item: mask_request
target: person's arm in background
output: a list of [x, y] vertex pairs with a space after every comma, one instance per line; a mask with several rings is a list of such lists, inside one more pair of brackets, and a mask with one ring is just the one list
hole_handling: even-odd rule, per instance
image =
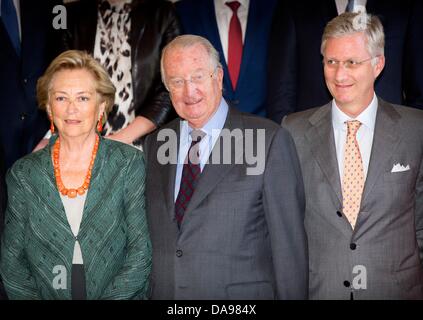
[[[112, 135], [107, 136], [107, 138], [123, 142], [129, 144], [151, 132], [157, 128], [171, 120], [174, 115], [174, 111], [167, 91], [161, 80], [160, 70], [157, 70], [158, 74], [152, 78], [154, 82], [150, 89], [149, 98], [142, 107], [138, 106], [135, 107], [136, 118], [131, 124]], [[172, 3], [164, 3], [161, 10], [160, 20], [167, 23], [163, 26], [163, 31], [161, 35], [161, 50], [168, 43], [181, 33], [180, 24], [175, 11], [174, 7]]]
[[280, 124], [283, 117], [288, 114], [296, 111], [297, 70], [296, 43], [296, 32], [291, 10], [285, 1], [280, 1], [275, 10], [269, 40], [267, 93], [266, 110], [268, 117], [279, 124]]
[[411, 9], [410, 7], [410, 17], [408, 26], [406, 44], [405, 44], [403, 60], [404, 68], [403, 87], [403, 91], [405, 99], [404, 104], [408, 106], [415, 107], [423, 110], [423, 29], [423, 1], [415, 0]]

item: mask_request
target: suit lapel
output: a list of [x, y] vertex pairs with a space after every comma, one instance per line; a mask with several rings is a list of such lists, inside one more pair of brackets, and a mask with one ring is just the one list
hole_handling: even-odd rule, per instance
[[338, 164], [336, 156], [336, 152], [335, 143], [332, 125], [331, 105], [330, 103], [321, 108], [315, 113], [312, 116], [309, 120], [313, 126], [307, 131], [306, 136], [311, 146], [312, 152], [319, 165], [337, 197], [340, 209], [342, 206], [342, 192], [339, 173]]
[[7, 31], [0, 17], [0, 38], [2, 42], [2, 50], [9, 51], [17, 60], [18, 58], [18, 56], [11, 42]]
[[101, 174], [103, 167], [105, 163], [104, 159], [108, 152], [106, 145], [101, 142], [105, 139], [100, 136], [100, 142], [97, 154], [92, 172], [92, 176], [89, 188], [87, 192], [82, 218], [79, 231], [78, 236], [82, 238], [88, 230], [88, 226], [94, 225], [90, 222], [97, 217], [94, 215], [90, 214], [93, 210], [96, 207], [102, 202], [102, 198], [106, 195], [103, 187], [102, 186], [104, 183], [101, 178]]
[[[201, 3], [199, 8], [202, 16], [203, 27], [208, 39], [214, 46], [219, 53], [220, 59], [225, 75], [229, 75], [229, 73], [222, 46], [219, 33], [218, 26], [216, 20], [216, 14], [213, 0], [209, 0], [204, 3]], [[224, 84], [224, 88], [225, 94], [233, 95], [232, 85], [228, 76], [223, 78]]]
[[248, 64], [252, 56], [257, 38], [265, 36], [257, 32], [257, 30], [259, 27], [260, 20], [261, 10], [265, 9], [266, 11], [266, 6], [258, 5], [258, 1], [251, 0], [250, 5], [248, 11], [248, 15], [246, 31], [245, 38], [242, 55], [241, 66], [238, 83], [237, 84], [237, 89], [241, 88], [241, 83], [243, 79], [247, 80], [249, 77], [245, 77], [244, 73], [246, 73], [248, 68]]
[[[230, 164], [223, 164], [221, 156], [223, 154], [222, 149], [222, 144], [217, 148], [218, 143], [216, 143], [210, 155], [208, 164], [206, 164], [201, 175], [194, 193], [188, 206], [185, 213], [186, 214], [184, 221], [189, 218], [190, 214], [189, 213], [198, 206], [227, 174], [234, 166], [236, 162], [234, 159], [236, 147], [232, 144], [231, 147], [231, 160]], [[236, 111], [230, 109], [229, 107], [228, 116], [223, 129], [230, 129], [238, 128], [243, 131], [244, 127], [240, 118], [233, 116]], [[218, 152], [220, 161], [219, 164], [212, 164], [213, 154]], [[243, 139], [238, 138], [235, 142], [235, 144], [239, 143], [243, 143]]]
[[368, 172], [363, 192], [361, 207], [366, 212], [365, 205], [378, 178], [386, 166], [386, 163], [390, 161], [399, 143], [399, 139], [398, 130], [393, 130], [396, 126], [400, 116], [391, 105], [378, 98], [378, 109], [376, 117], [375, 129], [369, 165]]
[[[167, 211], [169, 214], [171, 220], [174, 220], [174, 211], [175, 213], [174, 204], [175, 200], [174, 199], [176, 174], [177, 164], [170, 160], [170, 163], [166, 165], [160, 165], [158, 162], [157, 165], [161, 167], [160, 173], [160, 177], [162, 182], [164, 197], [166, 203]], [[169, 129], [176, 133], [176, 160], [179, 152], [180, 127], [180, 118], [172, 122], [168, 128]], [[159, 149], [155, 150], [157, 155], [158, 150]]]
[[38, 168], [39, 172], [44, 172], [48, 179], [49, 183], [47, 183], [42, 187], [46, 190], [43, 190], [43, 194], [50, 194], [55, 195], [44, 200], [48, 202], [49, 207], [53, 209], [48, 213], [52, 221], [54, 220], [58, 221], [58, 225], [61, 225], [63, 230], [64, 230], [73, 237], [72, 231], [68, 222], [64, 207], [61, 199], [60, 194], [56, 186], [55, 178], [54, 174], [54, 170], [51, 158], [51, 149], [53, 145], [57, 138], [57, 136], [53, 136], [50, 140], [48, 145], [41, 152], [45, 153], [46, 163], [42, 168]]
[[335, 210], [342, 210], [342, 190], [336, 151], [332, 122], [331, 107], [331, 103], [329, 103], [321, 108], [312, 115], [309, 120], [312, 126], [306, 133], [306, 137], [311, 147], [312, 153], [324, 174], [326, 179], [333, 190], [333, 194], [328, 194], [328, 201], [332, 201], [334, 206], [334, 212], [321, 212], [321, 214], [326, 217], [329, 222], [335, 226], [337, 230], [341, 231], [347, 238], [351, 237], [352, 228], [344, 215], [342, 220], [335, 215]]

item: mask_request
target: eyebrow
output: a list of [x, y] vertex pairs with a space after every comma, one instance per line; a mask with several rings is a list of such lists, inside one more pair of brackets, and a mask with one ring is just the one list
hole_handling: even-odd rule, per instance
[[[90, 94], [90, 95], [94, 94], [94, 92], [88, 91], [80, 91], [76, 93], [77, 95], [84, 94]], [[53, 91], [53, 94], [61, 93], [62, 94], [67, 94], [65, 95], [69, 94], [67, 92], [58, 90], [59, 91]]]
[[[199, 72], [207, 72], [207, 70], [203, 68], [199, 68], [195, 70], [191, 73], [191, 75], [196, 73]], [[181, 76], [169, 76], [169, 79], [177, 79], [182, 78]]]

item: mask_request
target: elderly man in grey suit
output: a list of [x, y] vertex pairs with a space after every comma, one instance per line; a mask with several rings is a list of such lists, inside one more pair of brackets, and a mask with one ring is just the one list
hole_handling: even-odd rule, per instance
[[144, 147], [147, 164], [146, 194], [148, 218], [153, 250], [153, 264], [151, 278], [151, 299], [307, 299], [308, 275], [307, 245], [304, 224], [304, 191], [300, 167], [293, 140], [286, 130], [268, 120], [231, 109], [222, 97], [223, 73], [218, 54], [208, 40], [199, 36], [185, 35], [176, 38], [164, 48], [162, 56], [162, 77], [177, 113], [180, 117], [147, 138]]
[[382, 25], [377, 17], [366, 14], [344, 13], [328, 23], [323, 34], [321, 50], [323, 57], [325, 81], [333, 97], [332, 102], [321, 107], [290, 115], [283, 120], [283, 126], [291, 132], [299, 154], [306, 192], [306, 213], [305, 222], [309, 245], [309, 268], [310, 276], [309, 295], [311, 299], [422, 299], [423, 269], [422, 265], [423, 223], [423, 112], [405, 107], [390, 104], [377, 97], [374, 92], [374, 83], [384, 66], [384, 34]]

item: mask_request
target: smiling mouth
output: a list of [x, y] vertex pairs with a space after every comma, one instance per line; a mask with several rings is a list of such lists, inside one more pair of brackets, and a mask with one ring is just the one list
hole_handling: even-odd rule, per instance
[[75, 124], [79, 124], [82, 122], [79, 120], [65, 120], [65, 123], [68, 124], [72, 125]]
[[200, 100], [192, 101], [185, 101], [185, 104], [188, 105], [194, 105], [199, 103], [204, 99], [198, 99]]
[[342, 89], [349, 88], [353, 86], [351, 83], [351, 85], [341, 84], [335, 84], [336, 87]]

